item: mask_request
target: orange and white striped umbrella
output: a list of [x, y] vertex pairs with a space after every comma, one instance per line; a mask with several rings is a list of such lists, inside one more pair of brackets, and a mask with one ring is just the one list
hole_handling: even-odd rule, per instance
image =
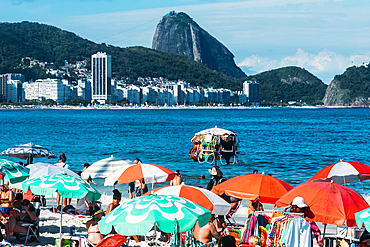
[[107, 177], [106, 177], [104, 185], [107, 186], [113, 186], [117, 182], [119, 184], [132, 182], [138, 180], [144, 179], [147, 184], [151, 183], [155, 183], [169, 181], [174, 178], [176, 174], [172, 171], [162, 166], [151, 164], [139, 163], [141, 164], [130, 165], [132, 166], [123, 167], [117, 170], [111, 174]]
[[185, 198], [209, 210], [214, 214], [219, 215], [225, 215], [230, 211], [231, 205], [219, 196], [216, 194], [206, 189], [182, 184], [183, 185], [160, 187], [148, 192], [144, 195], [152, 194], [151, 193], [159, 195], [171, 195], [180, 197]]

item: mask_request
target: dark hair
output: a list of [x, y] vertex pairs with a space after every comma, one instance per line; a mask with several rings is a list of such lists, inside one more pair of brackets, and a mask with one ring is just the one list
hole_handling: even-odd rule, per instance
[[136, 163], [136, 162], [139, 163], [139, 162], [142, 163], [142, 162], [139, 158], [135, 158], [133, 162]]
[[30, 201], [27, 199], [25, 199], [21, 202], [23, 203], [21, 204], [26, 206], [30, 204]]
[[258, 173], [258, 170], [253, 170], [253, 174]]
[[117, 189], [114, 189], [113, 192], [113, 199], [121, 200], [122, 195], [121, 194]]
[[85, 163], [84, 166], [85, 167], [89, 167], [91, 165], [89, 163]]
[[15, 196], [15, 200], [22, 201], [23, 199], [23, 194], [21, 193], [17, 193]]
[[59, 156], [59, 160], [60, 160], [64, 163], [65, 163], [67, 159], [64, 153], [61, 153], [63, 154]]
[[234, 237], [233, 236], [227, 235], [228, 236], [224, 236], [219, 239], [217, 246], [222, 247], [236, 247], [236, 241]]
[[176, 170], [176, 173], [179, 174], [180, 174], [180, 170]]

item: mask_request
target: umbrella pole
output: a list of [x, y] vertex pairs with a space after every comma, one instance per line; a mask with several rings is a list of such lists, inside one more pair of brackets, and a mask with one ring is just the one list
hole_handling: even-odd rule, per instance
[[157, 240], [158, 242], [157, 238], [156, 227], [156, 222], [154, 222], [154, 230], [155, 242], [155, 246], [157, 247]]
[[[63, 210], [61, 210], [61, 216], [60, 220], [61, 218], [60, 223], [60, 234], [59, 247], [62, 247], [62, 218]], [[62, 202], [63, 204], [63, 197], [61, 197]]]
[[327, 228], [327, 223], [324, 223], [324, 225], [323, 238], [322, 236], [323, 242], [325, 238], [326, 226]]

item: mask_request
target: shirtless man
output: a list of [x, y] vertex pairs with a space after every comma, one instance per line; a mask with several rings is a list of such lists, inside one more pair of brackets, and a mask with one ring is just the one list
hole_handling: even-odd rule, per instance
[[182, 181], [183, 182], [181, 174], [180, 176], [180, 172], [178, 169], [176, 172], [175, 178], [174, 176], [173, 180], [170, 181], [170, 186], [179, 185], [181, 185]]
[[213, 222], [215, 218], [213, 213], [210, 220], [205, 226], [204, 226], [200, 228], [197, 221], [194, 227], [194, 231], [193, 232], [194, 236], [196, 239], [204, 244], [211, 242], [213, 237], [218, 241], [220, 237], [220, 236], [217, 232]]

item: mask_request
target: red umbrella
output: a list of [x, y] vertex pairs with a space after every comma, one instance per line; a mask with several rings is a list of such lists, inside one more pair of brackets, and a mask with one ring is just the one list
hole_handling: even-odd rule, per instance
[[368, 203], [366, 201], [358, 192], [351, 188], [331, 182], [315, 181], [304, 183], [289, 191], [278, 200], [275, 205], [278, 207], [282, 207], [290, 205], [294, 198], [298, 196], [302, 197], [310, 209], [313, 214], [309, 220], [340, 226], [344, 225], [347, 220], [347, 226], [351, 227], [356, 226], [355, 217], [355, 213], [369, 207]]
[[358, 180], [365, 180], [370, 179], [370, 167], [362, 163], [356, 162], [345, 162], [344, 163], [342, 159], [340, 162], [328, 166], [322, 169], [318, 172], [311, 178], [308, 181], [308, 182], [321, 179], [328, 180], [328, 181], [332, 180], [336, 183], [343, 184]]
[[190, 186], [182, 184], [183, 185], [160, 187], [148, 192], [143, 195], [147, 195], [153, 193], [159, 195], [172, 195], [185, 198], [211, 211], [217, 215], [225, 215], [229, 212], [231, 205], [219, 196], [216, 194], [206, 189], [201, 188], [193, 186]]
[[285, 182], [277, 178], [273, 177], [269, 175], [261, 174], [248, 174], [235, 177], [224, 182], [214, 187], [212, 191], [218, 194], [224, 194], [241, 199], [254, 200], [259, 197], [261, 202], [264, 203], [274, 204], [280, 197], [293, 188], [292, 186]]
[[176, 173], [162, 166], [151, 164], [147, 164], [141, 163], [121, 168], [117, 170], [108, 176], [105, 180], [105, 185], [113, 185], [117, 180], [118, 184], [119, 184], [132, 182], [136, 180], [140, 180], [144, 178], [145, 183], [153, 183], [169, 181], [175, 177]]

